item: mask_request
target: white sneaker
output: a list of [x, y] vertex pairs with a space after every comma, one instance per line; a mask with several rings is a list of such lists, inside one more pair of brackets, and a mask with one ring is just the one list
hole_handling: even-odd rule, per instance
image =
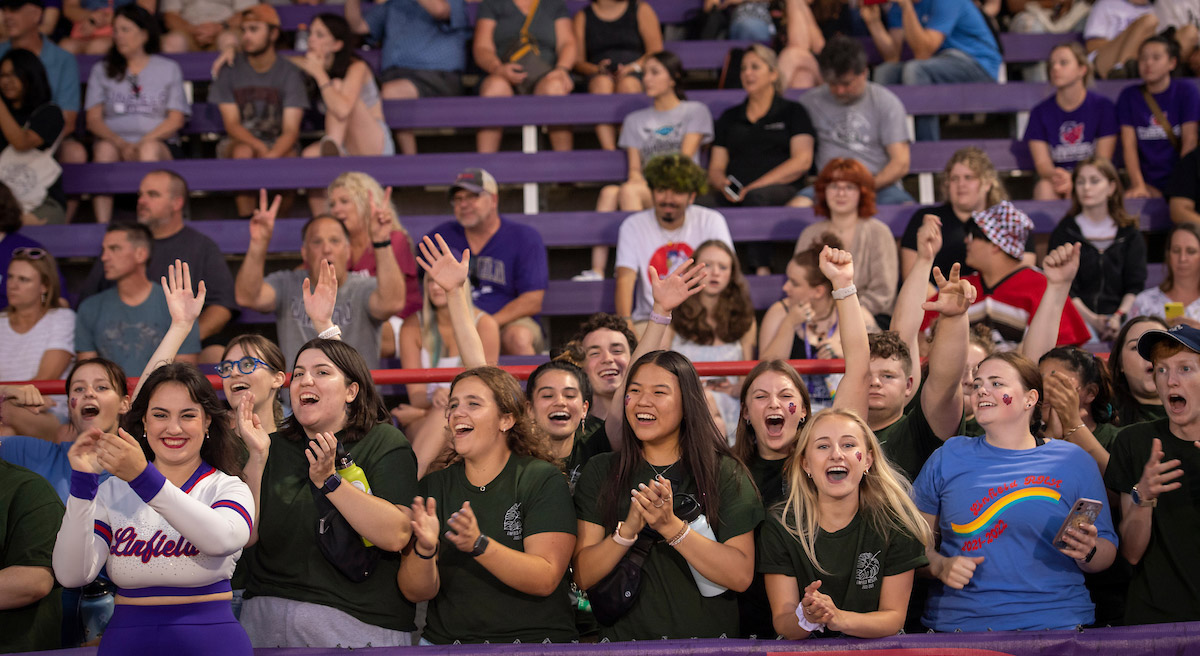
[[604, 276], [600, 273], [594, 270], [588, 269], [573, 277], [572, 281], [600, 281], [604, 280]]

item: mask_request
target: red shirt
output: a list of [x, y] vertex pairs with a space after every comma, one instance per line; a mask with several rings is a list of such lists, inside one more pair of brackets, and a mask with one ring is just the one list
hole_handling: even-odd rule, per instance
[[[404, 308], [396, 316], [405, 318], [421, 309], [423, 299], [417, 276], [418, 266], [415, 257], [412, 244], [406, 232], [394, 230], [391, 234], [392, 249], [401, 271], [405, 278], [406, 297]], [[348, 270], [352, 273], [358, 273], [376, 276], [376, 262], [373, 248], [368, 248], [358, 260], [352, 263]]]

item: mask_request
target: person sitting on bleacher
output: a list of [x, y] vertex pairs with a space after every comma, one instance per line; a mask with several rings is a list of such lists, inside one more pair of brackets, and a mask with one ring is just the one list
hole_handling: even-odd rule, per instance
[[[521, 6], [512, 0], [483, 0], [479, 6], [473, 48], [475, 63], [488, 74], [479, 85], [479, 96], [496, 97], [529, 94], [557, 96], [569, 94], [575, 86], [570, 74], [578, 56], [578, 46], [564, 0], [522, 0]], [[483, 154], [499, 151], [502, 134], [501, 128], [484, 128], [477, 132], [477, 150]], [[568, 151], [572, 149], [573, 137], [570, 126], [557, 126], [549, 129], [551, 147], [558, 151]]]
[[[463, 91], [460, 75], [467, 65], [466, 44], [471, 35], [465, 0], [425, 0], [418, 2], [406, 0], [390, 0], [380, 5], [372, 3], [365, 16], [360, 0], [345, 0], [345, 17], [355, 33], [370, 34], [371, 40], [379, 44], [381, 51], [381, 94], [384, 99], [392, 100], [461, 95]], [[407, 155], [416, 154], [416, 140], [411, 130], [397, 131], [397, 140], [401, 152]]]
[[1131, 78], [1137, 75], [1136, 58], [1141, 42], [1155, 34], [1158, 28], [1158, 21], [1150, 0], [1096, 0], [1084, 28], [1084, 38], [1089, 57], [1094, 64], [1097, 76], [1103, 79]]
[[243, 19], [243, 12], [256, 4], [256, 0], [162, 0], [159, 9], [164, 24], [168, 32], [163, 40], [163, 52], [170, 53], [222, 50], [236, 48], [239, 40], [238, 29]]
[[[909, 170], [910, 147], [904, 106], [895, 94], [881, 85], [870, 81], [866, 52], [858, 39], [839, 35], [828, 40], [817, 61], [825, 84], [801, 96], [799, 101], [807, 110], [817, 131], [816, 167], [819, 171], [834, 158], [853, 158], [865, 165], [874, 178], [875, 201], [884, 205], [910, 203], [914, 200], [900, 183]], [[814, 187], [810, 185], [801, 190], [795, 204], [807, 207], [815, 196]]]
[[[403, 307], [406, 294], [404, 278], [390, 246], [391, 218], [379, 210], [368, 221], [376, 262], [376, 277], [349, 276], [350, 238], [346, 225], [329, 215], [320, 215], [309, 220], [301, 230], [304, 268], [277, 271], [264, 278], [264, 266], [281, 199], [278, 195], [268, 206], [266, 190], [261, 190], [259, 208], [249, 223], [250, 237], [245, 259], [237, 274], [235, 292], [238, 305], [260, 312], [274, 312], [279, 343], [287, 362], [293, 362], [302, 345], [314, 338], [331, 339], [339, 336], [358, 351], [371, 369], [379, 369], [381, 324]], [[318, 325], [307, 315], [305, 299], [315, 294], [323, 295], [331, 279], [336, 281], [336, 297], [324, 299], [333, 306], [329, 325]]]
[[1167, 236], [1164, 260], [1166, 267], [1165, 279], [1159, 284], [1144, 290], [1137, 295], [1130, 312], [1131, 317], [1145, 316], [1156, 317], [1165, 317], [1165, 305], [1169, 303], [1182, 305], [1183, 313], [1167, 319], [1167, 325], [1171, 327], [1182, 323], [1200, 329], [1200, 257], [1200, 223], [1182, 222], [1172, 227]]
[[1176, 166], [1166, 190], [1164, 192], [1169, 200], [1170, 219], [1177, 224], [1188, 222], [1195, 223], [1200, 223], [1200, 149], [1195, 149], [1190, 153], [1182, 157]]
[[545, 350], [544, 332], [536, 317], [541, 311], [549, 279], [546, 248], [540, 234], [533, 227], [503, 219], [498, 212], [498, 186], [493, 176], [483, 169], [469, 168], [459, 174], [450, 190], [450, 200], [456, 220], [443, 223], [426, 234], [430, 237], [440, 233], [458, 258], [469, 247], [473, 262], [472, 271], [473, 299], [478, 308], [490, 314], [500, 326], [502, 353], [510, 355], [532, 355]]
[[[733, 244], [724, 216], [714, 210], [693, 204], [698, 193], [704, 191], [704, 171], [689, 158], [680, 154], [656, 156], [647, 163], [644, 174], [654, 199], [654, 209], [632, 214], [623, 221], [619, 231], [616, 264], [616, 290], [614, 296], [617, 314], [636, 324], [656, 319], [652, 312], [651, 286], [646, 278], [649, 265], [661, 272], [673, 271], [694, 254], [694, 249], [705, 241], [716, 239], [726, 243], [732, 250]], [[640, 334], [645, 327], [638, 325], [633, 329]]]
[[1117, 101], [1117, 113], [1121, 128], [1121, 145], [1130, 184], [1126, 192], [1126, 198], [1160, 198], [1180, 156], [1189, 154], [1197, 146], [1200, 117], [1200, 91], [1189, 81], [1175, 80], [1172, 76], [1179, 62], [1179, 45], [1175, 40], [1158, 34], [1143, 42], [1138, 52], [1138, 69], [1144, 83], [1124, 88]]
[[1034, 189], [1034, 200], [1056, 200], [1070, 197], [1073, 188], [1071, 172], [1083, 160], [1096, 156], [1112, 161], [1116, 146], [1118, 130], [1115, 104], [1106, 97], [1089, 90], [1092, 78], [1092, 66], [1083, 47], [1075, 42], [1059, 44], [1051, 52], [1047, 62], [1050, 80], [1057, 92], [1035, 106], [1031, 112], [1024, 137], [1040, 178]]
[[[173, 323], [163, 288], [147, 279], [146, 270], [152, 251], [152, 236], [149, 229], [139, 224], [115, 223], [109, 225], [103, 240], [102, 260], [106, 279], [114, 282], [116, 286], [81, 302], [76, 319], [75, 346], [77, 359], [83, 360], [99, 356], [115, 362], [126, 371], [140, 371], [145, 368], [156, 347]], [[201, 347], [197, 327], [192, 325], [175, 360], [195, 364]]]
[[[104, 59], [95, 63], [90, 72], [85, 103], [88, 130], [95, 136], [94, 161], [100, 163], [127, 161], [161, 161], [174, 159], [173, 145], [178, 151], [178, 133], [191, 113], [191, 107], [185, 96], [180, 65], [173, 60], [157, 55], [160, 49], [160, 30], [157, 19], [139, 5], [130, 4], [118, 10], [114, 19], [114, 42]], [[109, 223], [113, 212], [113, 195], [96, 194], [92, 200], [96, 223]]]
[[[241, 13], [241, 40], [242, 52], [237, 55], [231, 68], [221, 72], [212, 86], [210, 100], [218, 104], [227, 135], [218, 145], [218, 157], [241, 159], [260, 158], [271, 159], [296, 156], [301, 120], [309, 105], [301, 72], [289, 61], [277, 56], [275, 46], [280, 30], [280, 20], [277, 12], [269, 5], [259, 4]], [[242, 193], [236, 197], [238, 217], [250, 217], [254, 211], [254, 197], [252, 193]]]
[[[890, 7], [885, 28], [879, 5], [864, 5], [861, 10], [875, 44], [886, 61], [877, 67], [874, 78], [881, 84], [950, 84], [972, 82], [993, 82], [998, 79], [1003, 63], [996, 40], [981, 11], [972, 0], [924, 0], [918, 4], [910, 0], [899, 0]], [[916, 140], [921, 141], [936, 141], [939, 137], [938, 116], [916, 117]], [[899, 61], [905, 44], [911, 48], [915, 59], [905, 62]]]

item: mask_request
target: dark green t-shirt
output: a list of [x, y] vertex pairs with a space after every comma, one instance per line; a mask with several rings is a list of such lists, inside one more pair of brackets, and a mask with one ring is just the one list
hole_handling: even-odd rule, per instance
[[900, 471], [911, 481], [915, 480], [921, 469], [934, 451], [943, 444], [931, 428], [919, 402], [907, 413], [891, 425], [874, 432], [882, 447], [884, 453], [893, 466]]
[[[566, 574], [553, 594], [543, 597], [522, 593], [503, 583], [467, 553], [460, 551], [443, 537], [439, 557], [440, 591], [429, 604], [427, 623], [423, 636], [434, 644], [496, 642], [568, 642], [577, 638], [573, 610], [568, 599]], [[481, 488], [470, 483], [466, 476], [464, 463], [460, 461], [443, 470], [428, 474], [420, 483], [422, 495], [436, 499], [440, 524], [444, 527], [449, 516], [469, 500], [482, 534], [497, 544], [524, 552], [523, 537], [542, 533], [577, 534], [570, 492], [561, 471], [552, 464], [535, 458], [513, 454], [497, 477]]]
[[[737, 603], [734, 594], [727, 592], [714, 597], [703, 597], [696, 585], [687, 562], [674, 548], [659, 539], [652, 547], [642, 569], [641, 587], [636, 603], [614, 626], [601, 628], [601, 637], [613, 641], [673, 638], [702, 638], [735, 637], [739, 635]], [[762, 521], [763, 513], [761, 502], [747, 473], [737, 461], [731, 458], [723, 458], [720, 465], [720, 489], [719, 526], [714, 526], [714, 532], [719, 542], [751, 532]], [[615, 530], [615, 523], [607, 523], [599, 501], [606, 483], [616, 473], [616, 454], [602, 454], [592, 459], [585, 468], [576, 488], [575, 505], [580, 520], [602, 526], [609, 535]], [[698, 495], [694, 479], [680, 461], [669, 472], [677, 505], [682, 495]], [[648, 482], [654, 478], [655, 471], [645, 462], [634, 473], [634, 482]], [[619, 495], [616, 516], [622, 519], [629, 513], [630, 495]]]
[[985, 435], [985, 430], [980, 426], [974, 416], [968, 419], [966, 417], [962, 422], [962, 426], [959, 434], [970, 437], [977, 437]]
[[820, 529], [814, 544], [817, 558], [828, 573], [821, 573], [806, 555], [799, 541], [783, 527], [778, 517], [773, 516], [764, 522], [758, 547], [762, 551], [758, 572], [794, 577], [800, 590], [816, 580], [822, 580], [820, 592], [829, 595], [838, 609], [860, 613], [878, 611], [883, 579], [928, 565], [924, 547], [916, 537], [904, 531], [895, 530], [882, 534], [859, 512], [846, 527], [831, 533]]
[[1133, 425], [1122, 429], [1110, 449], [1111, 457], [1104, 476], [1105, 485], [1115, 493], [1129, 493], [1141, 478], [1144, 467], [1149, 458], [1153, 439], [1158, 438], [1162, 442], [1163, 462], [1178, 458], [1183, 475], [1175, 480], [1182, 484], [1178, 489], [1162, 493], [1152, 513], [1151, 535], [1145, 553], [1135, 567], [1127, 598], [1125, 621], [1130, 624], [1141, 624], [1200, 620], [1200, 475], [1200, 451], [1193, 442], [1180, 439], [1171, 433], [1167, 419]]
[[1109, 423], [1098, 423], [1096, 429], [1092, 431], [1093, 435], [1096, 439], [1106, 450], [1111, 451], [1112, 445], [1118, 434], [1121, 428]]
[[771, 507], [785, 499], [787, 483], [784, 477], [784, 469], [788, 458], [769, 460], [764, 459], [756, 452], [751, 457], [747, 464], [748, 468], [761, 496], [764, 508], [769, 511]]
[[593, 456], [612, 451], [607, 435], [604, 431], [605, 421], [590, 415], [583, 419], [575, 433], [572, 451], [563, 464], [563, 468], [568, 480], [569, 486], [572, 492], [582, 472], [584, 466]]
[[[23, 467], [0, 461], [0, 530], [0, 569], [15, 566], [52, 568], [52, 553], [64, 513], [64, 506], [54, 489], [45, 479]], [[50, 593], [37, 602], [17, 608], [0, 611], [0, 652], [36, 651], [59, 648], [61, 639], [61, 589], [55, 582]]]
[[[308, 440], [292, 440], [274, 432], [262, 480], [258, 532], [259, 537], [250, 567], [245, 597], [272, 596], [333, 607], [365, 623], [397, 631], [414, 631], [415, 606], [400, 594], [397, 582], [400, 554], [384, 552], [372, 575], [364, 582], [354, 583], [341, 574], [321, 553], [316, 537], [318, 519], [306, 455]], [[409, 505], [417, 493], [416, 460], [408, 440], [399, 430], [389, 424], [378, 424], [361, 439], [347, 445], [351, 456], [364, 471], [373, 495], [396, 504]]]

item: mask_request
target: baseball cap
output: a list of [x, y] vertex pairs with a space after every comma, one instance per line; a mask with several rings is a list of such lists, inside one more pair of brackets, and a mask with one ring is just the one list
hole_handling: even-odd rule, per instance
[[1146, 361], [1151, 362], [1151, 353], [1157, 344], [1165, 342], [1175, 342], [1196, 353], [1200, 353], [1200, 329], [1181, 324], [1166, 330], [1148, 330], [1138, 340], [1137, 349], [1139, 353]]
[[253, 21], [262, 22], [277, 28], [281, 26], [281, 20], [276, 10], [271, 6], [267, 4], [259, 4], [246, 9], [241, 13], [243, 21], [251, 22]]
[[1026, 214], [1018, 209], [1009, 201], [1003, 201], [984, 210], [972, 213], [972, 219], [988, 240], [1015, 259], [1021, 259], [1025, 251], [1025, 246], [1029, 233], [1034, 229], [1034, 223]]
[[450, 195], [454, 194], [456, 190], [461, 189], [476, 193], [486, 192], [498, 196], [498, 186], [494, 177], [488, 171], [478, 168], [468, 168], [461, 172], [456, 178], [450, 189]]

